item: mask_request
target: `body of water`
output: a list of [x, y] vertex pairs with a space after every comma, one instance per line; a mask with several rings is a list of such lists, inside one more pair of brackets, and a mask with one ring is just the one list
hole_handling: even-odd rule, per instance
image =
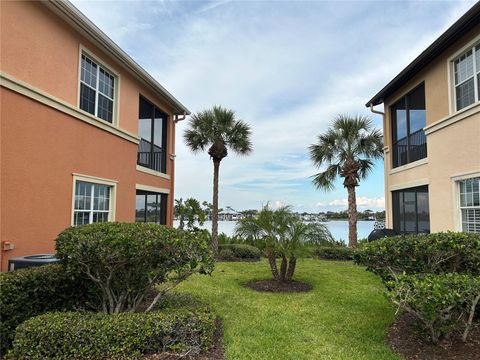
[[[332, 221], [321, 223], [327, 226], [336, 241], [343, 240], [348, 243], [348, 221], [344, 220], [338, 220], [336, 221]], [[357, 221], [357, 229], [358, 239], [366, 238], [374, 228], [374, 221]], [[218, 221], [218, 233], [224, 233], [229, 236], [233, 235], [234, 228], [236, 223], [235, 221]], [[202, 227], [211, 231], [211, 221], [206, 221]], [[174, 221], [174, 226], [178, 228], [178, 221]]]

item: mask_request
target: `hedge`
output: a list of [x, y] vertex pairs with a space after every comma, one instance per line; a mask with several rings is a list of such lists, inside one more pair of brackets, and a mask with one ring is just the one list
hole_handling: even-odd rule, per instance
[[334, 260], [345, 260], [343, 261], [353, 260], [354, 255], [356, 252], [356, 250], [351, 248], [345, 247], [336, 246], [334, 247], [330, 246], [328, 247], [318, 247], [313, 250], [315, 255], [316, 256], [321, 259]]
[[261, 258], [262, 254], [261, 250], [254, 246], [246, 244], [220, 244], [219, 247], [219, 258], [223, 260], [258, 260]]
[[480, 277], [476, 276], [451, 273], [441, 274], [429, 274], [401, 275], [387, 285], [390, 289], [388, 293], [390, 300], [400, 308], [414, 315], [432, 342], [437, 343], [441, 337], [448, 337], [455, 333], [462, 333], [463, 342], [467, 340], [468, 334], [474, 323], [474, 315], [480, 299]]
[[365, 245], [362, 250], [355, 253], [355, 261], [359, 264], [366, 265], [367, 269], [379, 275], [386, 281], [391, 280], [391, 273], [404, 273], [408, 274], [425, 273], [433, 273], [438, 274], [455, 272], [476, 275], [480, 275], [480, 234], [453, 232], [422, 234], [385, 238]]
[[68, 228], [60, 233], [56, 241], [57, 255], [69, 269], [83, 274], [90, 279], [100, 295], [97, 304], [97, 309], [103, 312], [116, 313], [127, 311], [135, 312], [154, 285], [169, 281], [177, 283], [197, 272], [209, 274], [213, 271], [214, 260], [206, 233], [201, 231], [197, 232], [185, 231], [155, 224], [145, 223], [132, 223], [106, 222]]
[[179, 309], [166, 312], [132, 313], [111, 314], [74, 312], [52, 313], [42, 315], [29, 319], [18, 327], [12, 350], [8, 356], [13, 359], [59, 359], [139, 359], [145, 355], [169, 351], [193, 354], [209, 349], [212, 345], [215, 329], [215, 316], [206, 308], [200, 309]]
[[0, 274], [0, 315], [1, 319], [0, 326], [0, 354], [5, 353], [7, 348], [11, 345], [17, 325], [32, 317], [49, 311], [70, 310], [81, 308], [88, 308], [89, 302], [93, 300], [94, 294], [89, 286], [90, 282], [80, 277], [67, 273], [60, 264], [52, 264], [39, 267], [18, 270]]

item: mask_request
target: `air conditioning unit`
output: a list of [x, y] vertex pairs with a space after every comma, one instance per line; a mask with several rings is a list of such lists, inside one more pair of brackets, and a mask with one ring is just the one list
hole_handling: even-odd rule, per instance
[[60, 260], [56, 258], [54, 254], [35, 254], [32, 255], [16, 257], [9, 259], [8, 267], [9, 271], [12, 271], [23, 268], [35, 267], [49, 264], [59, 262]]

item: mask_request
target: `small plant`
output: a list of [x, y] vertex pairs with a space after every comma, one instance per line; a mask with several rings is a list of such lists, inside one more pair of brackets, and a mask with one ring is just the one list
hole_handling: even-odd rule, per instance
[[111, 223], [98, 223], [65, 229], [58, 237], [56, 243], [57, 255], [70, 271], [83, 274], [89, 279], [100, 294], [100, 302], [96, 305], [99, 310], [107, 313], [134, 312], [145, 299], [146, 294], [153, 289], [154, 285], [161, 283], [170, 283], [155, 298], [146, 311], [151, 310], [160, 297], [191, 275], [198, 272], [208, 274], [213, 270], [214, 261], [205, 232], [189, 232], [154, 224], [142, 223]]
[[479, 276], [463, 275], [450, 273], [438, 275], [433, 274], [423, 275], [401, 275], [393, 281], [389, 281], [389, 290], [388, 295], [392, 302], [402, 309], [414, 315], [428, 334], [432, 342], [437, 343], [441, 337], [450, 335], [455, 332], [461, 332], [463, 341], [466, 341], [473, 324], [475, 312], [480, 299], [480, 280]]

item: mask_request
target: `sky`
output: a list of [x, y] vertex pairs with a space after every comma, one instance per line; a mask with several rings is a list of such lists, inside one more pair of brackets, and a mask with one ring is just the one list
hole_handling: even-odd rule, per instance
[[[373, 114], [363, 105], [473, 5], [472, 1], [182, 1], [75, 1], [76, 6], [193, 113], [218, 105], [233, 109], [238, 117], [251, 125], [254, 152], [244, 158], [231, 153], [221, 162], [219, 205], [224, 208], [228, 205], [237, 210], [258, 209], [269, 202], [273, 207], [286, 204], [301, 212], [340, 211], [346, 209], [347, 195], [340, 179], [336, 184], [334, 191], [326, 192], [314, 188], [311, 176], [318, 172], [309, 158], [308, 146], [316, 142], [318, 135], [325, 131], [337, 114], [369, 115], [375, 126], [381, 128], [381, 116]], [[201, 201], [212, 201], [213, 165], [207, 153], [194, 154], [184, 145], [183, 134], [189, 120], [177, 124], [175, 171], [175, 198], [194, 197]], [[357, 203], [359, 210], [371, 209], [377, 211], [384, 210], [384, 184], [383, 161], [377, 161], [373, 173], [357, 187]]]

